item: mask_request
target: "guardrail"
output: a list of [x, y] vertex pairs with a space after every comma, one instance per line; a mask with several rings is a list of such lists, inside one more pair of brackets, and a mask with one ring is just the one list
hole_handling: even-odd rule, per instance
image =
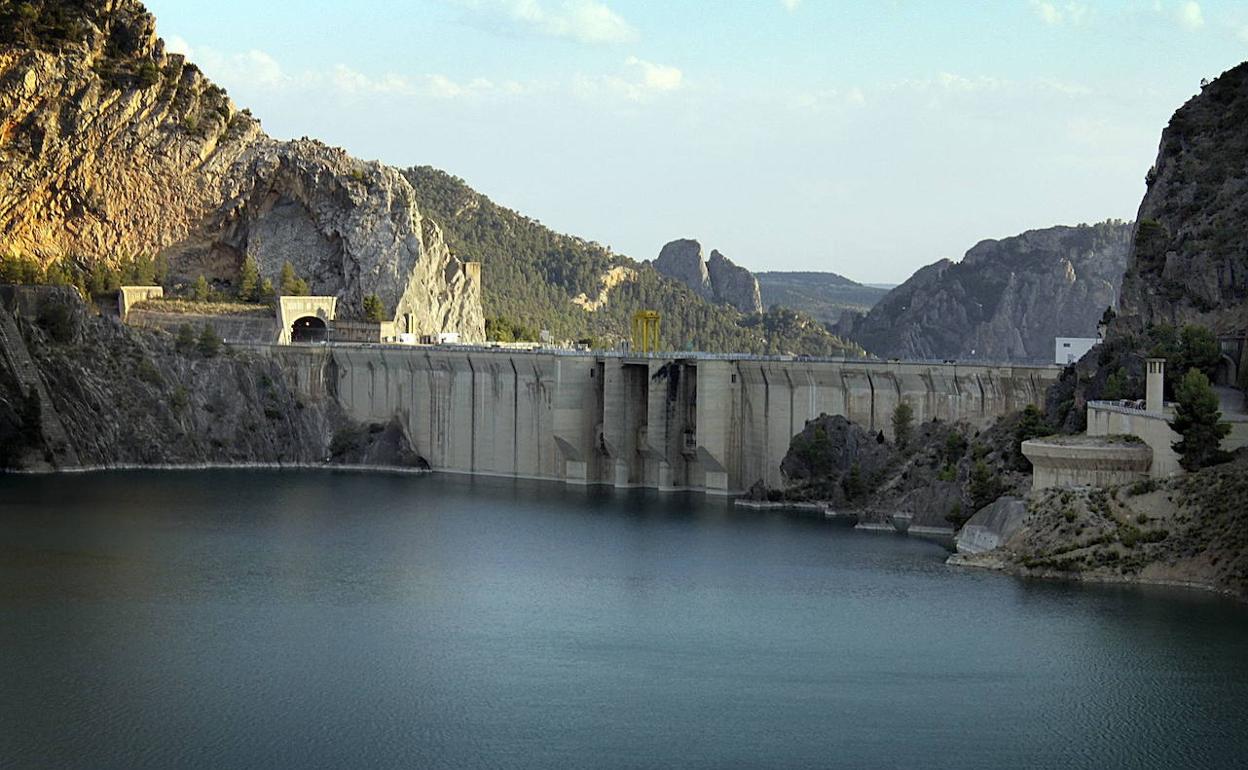
[[[971, 368], [1021, 368], [1055, 370], [1063, 369], [1063, 365], [1053, 364], [982, 361], [976, 360], [963, 361], [944, 359], [882, 359], [871, 357], [785, 355], [772, 354], [714, 353], [695, 351], [667, 351], [636, 353], [624, 351], [582, 350], [541, 346], [522, 348], [484, 344], [417, 344], [338, 342], [293, 343], [283, 345], [268, 343], [273, 347], [302, 348], [343, 348], [412, 351], [416, 350], [449, 352], [535, 354], [568, 357], [671, 361], [675, 360], [738, 361], [781, 363], [854, 363], [875, 366], [907, 365], [932, 366], [959, 366]], [[263, 346], [267, 343], [249, 343], [249, 347]]]

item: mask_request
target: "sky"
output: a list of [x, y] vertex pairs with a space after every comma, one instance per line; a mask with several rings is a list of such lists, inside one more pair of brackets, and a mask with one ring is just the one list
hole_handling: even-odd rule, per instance
[[253, 0], [147, 0], [169, 49], [185, 53], [279, 139], [312, 137], [394, 166], [431, 165], [463, 178], [476, 190], [557, 230], [601, 243], [637, 259], [653, 259], [666, 241], [690, 236], [752, 270], [828, 270], [865, 282], [899, 283], [919, 267], [945, 257], [956, 259], [977, 242], [1053, 225], [1133, 218], [1168, 117], [1209, 79], [1248, 58], [1248, 3], [1216, 0], [1041, 1], [831, 0], [370, 0], [260, 4]]

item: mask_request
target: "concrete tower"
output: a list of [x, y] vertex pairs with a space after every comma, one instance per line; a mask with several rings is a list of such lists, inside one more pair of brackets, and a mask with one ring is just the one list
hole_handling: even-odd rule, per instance
[[1165, 358], [1148, 358], [1146, 362], [1147, 368], [1146, 391], [1146, 410], [1151, 413], [1160, 413], [1164, 411], [1164, 384]]

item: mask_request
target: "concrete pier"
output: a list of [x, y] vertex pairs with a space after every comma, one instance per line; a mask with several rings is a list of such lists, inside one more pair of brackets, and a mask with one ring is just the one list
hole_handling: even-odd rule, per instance
[[1042, 401], [1044, 390], [1061, 373], [1058, 367], [967, 365], [696, 354], [629, 355], [540, 350], [531, 352], [454, 346], [321, 345], [251, 346], [276, 358], [308, 398], [334, 397], [353, 418], [366, 421], [401, 420], [416, 451], [436, 470], [560, 480], [570, 483], [700, 490], [717, 494], [736, 494], [760, 479], [773, 486], [781, 483], [779, 465], [794, 435], [820, 413], [843, 415], [869, 429], [891, 434], [891, 413], [902, 400], [912, 407], [916, 422], [936, 418], [985, 427], [1002, 414]]

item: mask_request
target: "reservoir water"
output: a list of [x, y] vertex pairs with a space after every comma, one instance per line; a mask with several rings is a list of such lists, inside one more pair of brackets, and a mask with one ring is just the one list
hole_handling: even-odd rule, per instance
[[947, 567], [943, 547], [917, 539], [854, 530], [818, 519], [739, 510], [717, 499], [461, 477], [241, 471], [127, 472], [0, 478], [0, 767], [110, 768], [529, 767], [1231, 767], [1248, 763], [1248, 607], [1215, 596], [1189, 591], [1045, 583]]

